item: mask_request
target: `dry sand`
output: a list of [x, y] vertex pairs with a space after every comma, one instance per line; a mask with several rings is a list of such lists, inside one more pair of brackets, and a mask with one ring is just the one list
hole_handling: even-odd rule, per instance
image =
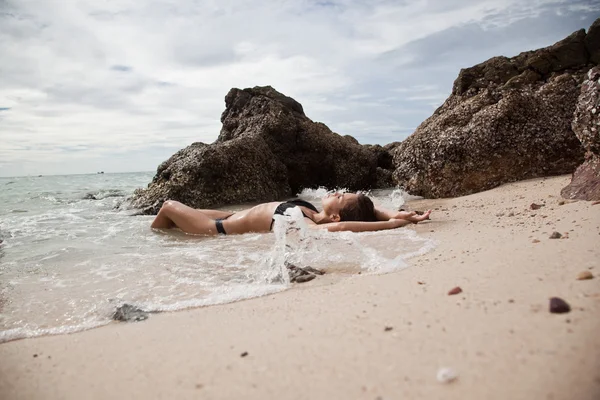
[[[411, 260], [411, 268], [397, 273], [375, 276], [356, 276], [335, 282], [325, 276], [280, 294], [231, 304], [156, 315], [143, 323], [117, 324], [76, 334], [15, 341], [0, 345], [0, 399], [105, 399], [109, 398], [170, 399], [418, 399], [600, 399], [600, 206], [585, 201], [559, 205], [559, 190], [569, 182], [567, 176], [514, 183], [476, 195], [444, 200], [423, 200], [410, 205], [416, 208], [434, 207], [433, 221], [410, 228], [439, 241], [439, 246], [427, 255]], [[569, 314], [550, 314], [547, 307], [551, 296], [563, 297], [573, 308]], [[439, 367], [450, 367], [459, 373], [458, 380], [443, 385], [435, 379]], [[578, 272], [590, 270], [595, 279], [576, 281]], [[568, 238], [549, 239], [551, 232], [568, 233]], [[464, 292], [450, 297], [446, 292], [459, 285]], [[545, 206], [532, 212], [529, 205], [534, 202]]]

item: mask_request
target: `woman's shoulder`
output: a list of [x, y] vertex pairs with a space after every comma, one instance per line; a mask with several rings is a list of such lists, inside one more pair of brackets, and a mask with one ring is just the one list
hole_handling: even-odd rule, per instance
[[311, 203], [307, 201], [300, 199], [293, 199], [295, 200], [290, 200], [286, 202], [289, 203], [299, 206], [305, 207], [315, 212], [318, 212], [317, 208]]

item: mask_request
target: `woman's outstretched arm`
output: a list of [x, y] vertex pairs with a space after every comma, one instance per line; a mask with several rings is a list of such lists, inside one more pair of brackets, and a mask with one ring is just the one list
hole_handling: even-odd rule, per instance
[[399, 211], [394, 212], [381, 207], [375, 207], [374, 209], [375, 217], [380, 221], [386, 221], [393, 218], [396, 219], [401, 219], [416, 223], [417, 223], [430, 218], [429, 217], [431, 210], [419, 215], [415, 212]]
[[413, 213], [405, 218], [391, 218], [385, 221], [363, 222], [365, 221], [344, 221], [331, 223], [319, 224], [319, 225], [309, 220], [309, 227], [317, 229], [326, 229], [331, 232], [345, 231], [360, 232], [385, 230], [397, 228], [405, 226], [411, 223], [415, 224], [429, 219], [429, 216], [432, 210], [429, 210], [421, 215], [416, 215]]
[[355, 221], [346, 221], [322, 224], [319, 225], [315, 224], [310, 224], [309, 227], [317, 229], [326, 229], [330, 232], [348, 231], [355, 232], [377, 231], [398, 228], [409, 224], [412, 222], [401, 219], [393, 219], [393, 218], [386, 221], [367, 222]]
[[406, 219], [411, 217], [417, 214], [413, 212], [401, 211], [393, 211], [386, 209], [382, 207], [376, 206], [374, 209], [375, 216], [378, 221], [386, 221], [392, 218], [399, 219]]

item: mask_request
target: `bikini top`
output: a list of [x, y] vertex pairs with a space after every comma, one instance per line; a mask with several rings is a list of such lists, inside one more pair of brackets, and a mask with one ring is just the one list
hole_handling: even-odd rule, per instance
[[[308, 202], [300, 199], [290, 200], [285, 202], [278, 205], [273, 215], [283, 215], [287, 209], [300, 206], [305, 207], [314, 211], [318, 212], [315, 206]], [[311, 218], [303, 212], [302, 213], [305, 218]], [[274, 222], [272, 219], [271, 228], [272, 229]]]

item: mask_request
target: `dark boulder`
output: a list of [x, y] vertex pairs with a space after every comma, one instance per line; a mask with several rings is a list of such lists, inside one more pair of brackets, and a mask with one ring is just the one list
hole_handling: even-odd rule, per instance
[[156, 213], [165, 200], [174, 199], [196, 208], [207, 208], [234, 203], [271, 201], [293, 196], [303, 189], [324, 186], [330, 188], [342, 187], [352, 190], [359, 190], [391, 185], [391, 171], [382, 172], [379, 164], [385, 157], [383, 153], [361, 145], [352, 137], [339, 135], [333, 132], [324, 124], [311, 121], [305, 114], [300, 103], [268, 86], [245, 89], [231, 89], [225, 98], [226, 108], [221, 117], [222, 129], [216, 142], [212, 144], [195, 143], [177, 153], [160, 165], [152, 182], [147, 189], [137, 189], [132, 199], [132, 206], [143, 209], [145, 213]]
[[219, 205], [234, 203], [267, 201], [288, 196], [290, 192], [285, 165], [275, 157], [263, 139], [257, 136], [249, 136], [232, 139], [218, 144], [210, 145], [195, 143], [179, 151], [159, 166], [151, 184], [145, 189], [138, 189], [133, 196], [132, 205], [147, 214], [156, 214], [165, 200], [173, 199], [195, 208], [207, 208]]
[[585, 38], [585, 43], [586, 49], [589, 53], [591, 62], [595, 64], [600, 64], [600, 18], [593, 23], [589, 29]]
[[600, 78], [600, 68], [596, 67], [588, 72], [586, 81], [582, 85], [572, 124], [572, 129], [586, 151], [586, 160], [574, 173], [570, 184], [561, 191], [562, 196], [570, 199], [593, 200], [600, 200]]
[[451, 96], [408, 138], [392, 150], [395, 169], [393, 174], [394, 182], [413, 194], [428, 197], [454, 197], [489, 189], [508, 182], [536, 177], [572, 173], [583, 160], [584, 150], [571, 129], [571, 123], [581, 84], [587, 71], [593, 66], [589, 49], [597, 47], [597, 20], [587, 34], [582, 30], [547, 48], [522, 53], [512, 58], [496, 57], [470, 68], [461, 70], [454, 84]]

